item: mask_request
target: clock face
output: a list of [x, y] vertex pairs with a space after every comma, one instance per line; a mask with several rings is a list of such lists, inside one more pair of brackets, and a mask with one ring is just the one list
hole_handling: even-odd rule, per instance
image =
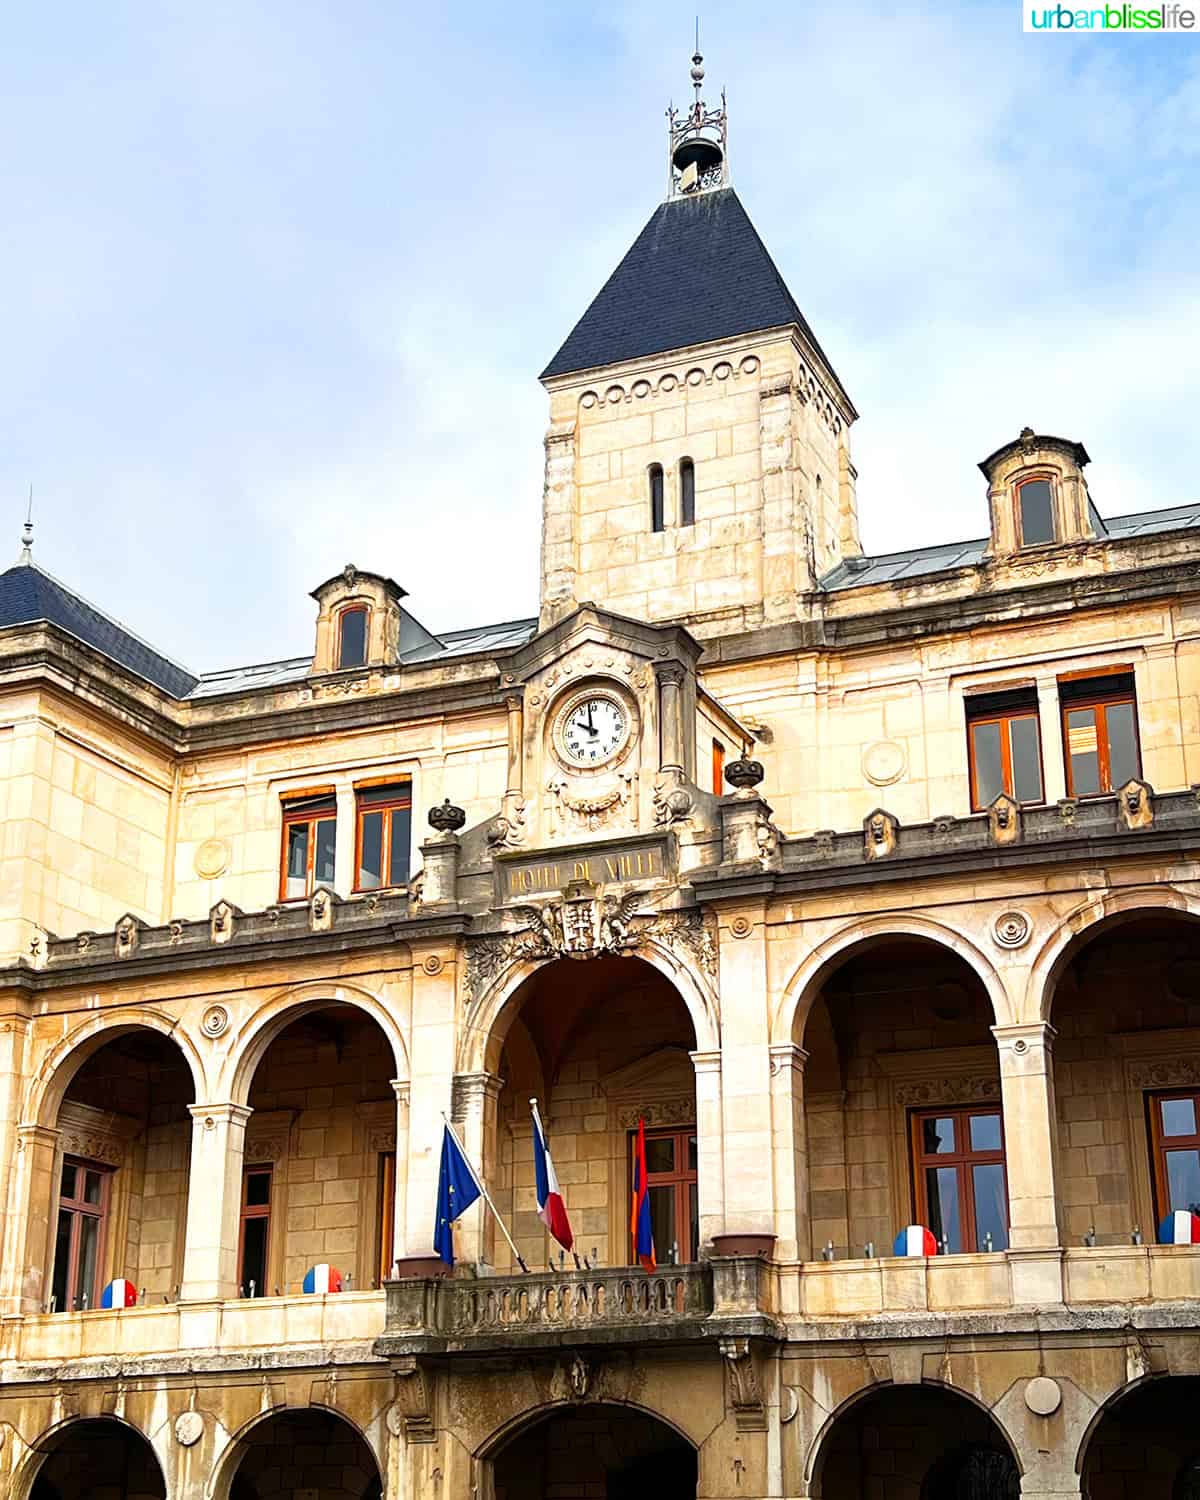
[[576, 702], [564, 716], [559, 727], [558, 736], [560, 753], [571, 763], [583, 767], [599, 765], [611, 759], [624, 744], [629, 732], [628, 716], [623, 706], [613, 697], [598, 693], [589, 695]]

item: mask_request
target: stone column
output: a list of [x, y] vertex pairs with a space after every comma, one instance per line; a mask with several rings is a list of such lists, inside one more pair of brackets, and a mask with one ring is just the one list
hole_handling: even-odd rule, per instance
[[1015, 1300], [1026, 1303], [1062, 1301], [1057, 1169], [1057, 1128], [1052, 1065], [1052, 1045], [1056, 1030], [1047, 1022], [991, 1027], [999, 1050], [1009, 1200], [1010, 1248]]
[[421, 901], [423, 907], [453, 906], [457, 900], [457, 874], [461, 843], [456, 833], [448, 831], [434, 834], [419, 846], [424, 861]]
[[724, 1163], [721, 1094], [721, 1053], [696, 1051], [690, 1054], [695, 1072], [699, 1241], [702, 1247], [724, 1231]]
[[523, 790], [523, 700], [518, 694], [511, 694], [505, 698], [507, 729], [507, 759], [506, 796], [520, 800]]
[[352, 785], [337, 788], [336, 799], [336, 831], [334, 888], [340, 897], [349, 897], [355, 888], [355, 866], [357, 836], [355, 794]]
[[804, 1087], [804, 1069], [808, 1053], [790, 1042], [770, 1046], [773, 1159], [777, 1229], [776, 1255], [781, 1259], [808, 1260], [812, 1258], [809, 1205], [809, 1184]]
[[60, 1133], [57, 1129], [35, 1124], [20, 1124], [16, 1129], [16, 1153], [9, 1180], [9, 1210], [4, 1242], [4, 1265], [0, 1278], [5, 1316], [44, 1311], [50, 1292], [52, 1244], [50, 1232], [51, 1215], [59, 1195], [55, 1172]]
[[0, 1023], [0, 1247], [6, 1242], [9, 1215], [21, 1214], [21, 1203], [9, 1194], [14, 1180], [13, 1166], [17, 1153], [17, 1135], [22, 1089], [25, 1047], [29, 1026], [26, 1018], [9, 1009]]
[[659, 694], [659, 721], [660, 727], [659, 768], [662, 773], [673, 772], [682, 777], [685, 761], [683, 740], [682, 699], [683, 669], [675, 663], [655, 668]]
[[1039, 710], [1038, 716], [1042, 743], [1042, 762], [1046, 804], [1052, 806], [1067, 795], [1059, 692], [1056, 676], [1038, 678], [1037, 687]]
[[[496, 1138], [497, 1104], [504, 1080], [488, 1072], [456, 1075], [453, 1081], [453, 1120], [469, 1160], [481, 1175], [488, 1192], [492, 1193], [497, 1174], [498, 1155]], [[494, 1264], [497, 1231], [487, 1206], [481, 1201], [465, 1214], [458, 1231], [458, 1253], [464, 1262]]]
[[723, 1130], [725, 1235], [777, 1236], [773, 1175], [763, 1167], [772, 1160], [772, 1089], [770, 1064], [765, 906], [756, 902], [721, 911], [719, 924], [720, 966], [722, 996], [721, 1103]]
[[233, 1103], [189, 1104], [193, 1127], [186, 1223], [181, 1301], [214, 1301], [238, 1296], [237, 1260], [245, 1131], [252, 1109]]
[[393, 1209], [393, 1231], [388, 1263], [389, 1272], [403, 1254], [404, 1230], [407, 1199], [409, 1146], [410, 1087], [408, 1080], [392, 1079], [391, 1083], [397, 1100], [395, 1143], [395, 1163]]
[[456, 960], [454, 948], [444, 939], [413, 943], [411, 1068], [407, 1186], [404, 1234], [400, 1257], [403, 1274], [421, 1274], [437, 1266], [433, 1243], [438, 1175], [445, 1117], [451, 1114], [452, 1080], [455, 1066]]

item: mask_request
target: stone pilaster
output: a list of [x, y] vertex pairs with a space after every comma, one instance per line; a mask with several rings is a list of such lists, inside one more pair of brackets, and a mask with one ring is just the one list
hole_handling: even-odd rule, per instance
[[790, 1043], [771, 1044], [770, 1059], [774, 1179], [776, 1202], [777, 1257], [784, 1260], [812, 1258], [809, 1206], [808, 1157], [804, 1092], [804, 1069], [808, 1054], [802, 1048]]
[[1052, 1057], [1054, 1029], [1048, 1022], [992, 1027], [998, 1045], [1005, 1133], [1010, 1225], [1010, 1257], [1015, 1301], [1026, 1303], [1057, 1303], [1063, 1299], [1058, 1201], [1057, 1136]]
[[[498, 1166], [497, 1103], [504, 1080], [489, 1072], [455, 1075], [452, 1093], [453, 1119], [468, 1158], [491, 1193]], [[482, 1201], [467, 1212], [460, 1224], [458, 1232], [458, 1252], [462, 1261], [494, 1264], [496, 1232], [490, 1209]]]
[[50, 1233], [51, 1213], [57, 1201], [56, 1163], [60, 1136], [59, 1130], [37, 1124], [20, 1124], [16, 1129], [16, 1155], [10, 1176], [10, 1203], [16, 1207], [6, 1223], [4, 1264], [0, 1276], [5, 1316], [44, 1311], [49, 1294], [52, 1249]]
[[724, 1163], [721, 1091], [721, 1053], [716, 1051], [700, 1052], [690, 1053], [695, 1073], [699, 1241], [702, 1247], [724, 1231]]
[[452, 944], [443, 939], [413, 944], [411, 1066], [407, 1189], [402, 1260], [432, 1257], [437, 1185], [444, 1121], [451, 1113], [455, 1052], [456, 955]]
[[237, 1264], [245, 1129], [253, 1110], [240, 1104], [210, 1103], [188, 1105], [193, 1123], [182, 1282], [180, 1301], [212, 1301], [239, 1296]]

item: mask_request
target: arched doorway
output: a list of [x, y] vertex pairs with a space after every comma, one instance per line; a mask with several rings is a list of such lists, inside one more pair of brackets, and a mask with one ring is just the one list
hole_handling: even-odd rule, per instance
[[245, 1130], [237, 1270], [237, 1281], [242, 1297], [300, 1294], [306, 1274], [314, 1265], [328, 1264], [343, 1275], [343, 1291], [381, 1286], [392, 1261], [396, 1168], [395, 1058], [383, 1029], [368, 1013], [352, 1005], [336, 1004], [306, 1010], [277, 1032], [260, 1056], [249, 1084], [247, 1102], [252, 1111]]
[[237, 1445], [227, 1500], [381, 1500], [382, 1486], [378, 1465], [366, 1441], [348, 1421], [323, 1408], [282, 1411], [255, 1425]]
[[827, 1500], [867, 1500], [885, 1492], [889, 1500], [1020, 1500], [1020, 1474], [1010, 1447], [996, 1422], [972, 1401], [941, 1386], [902, 1386], [879, 1389], [854, 1404], [836, 1420], [822, 1447], [812, 1493]]
[[[646, 1123], [648, 1178], [655, 1245], [660, 1265], [696, 1261], [701, 1241], [695, 1075], [690, 1055], [696, 1045], [692, 1018], [680, 994], [654, 966], [627, 955], [577, 962], [564, 958], [540, 968], [517, 989], [495, 1025], [488, 1050], [495, 1076], [503, 1081], [483, 1133], [484, 1169], [496, 1186], [493, 1195], [531, 1269], [540, 1269], [559, 1254], [537, 1216], [532, 1180], [531, 1096], [539, 1101], [578, 1250], [601, 1265], [629, 1265], [633, 1255], [628, 1232], [633, 1137], [640, 1119]], [[509, 1270], [507, 1247], [491, 1234], [490, 1219], [485, 1229], [484, 1257]]]
[[159, 1463], [145, 1438], [126, 1425], [110, 1418], [70, 1422], [38, 1446], [46, 1454], [29, 1492], [30, 1500], [165, 1500], [166, 1490]]
[[108, 1282], [122, 1278], [136, 1287], [139, 1303], [174, 1301], [182, 1278], [192, 1123], [188, 1106], [195, 1100], [192, 1072], [178, 1045], [157, 1031], [141, 1028], [127, 1030], [90, 1053], [71, 1077], [57, 1109], [56, 1200], [52, 1231], [48, 1309], [59, 1312], [95, 1309]]
[[1078, 1245], [1087, 1237], [1099, 1245], [1128, 1243], [1136, 1226], [1146, 1243], [1155, 1242], [1156, 1226], [1174, 1210], [1200, 1212], [1200, 942], [1200, 924], [1195, 917], [1162, 909], [1124, 912], [1087, 930], [1065, 954], [1053, 983], [1048, 1016], [1055, 1028], [1054, 1062], [1065, 1244]]
[[824, 976], [810, 1007], [797, 1016], [794, 1041], [808, 1052], [804, 1078], [806, 1130], [812, 1162], [810, 1205], [814, 1251], [832, 1242], [836, 1258], [864, 1256], [866, 1245], [887, 1256], [899, 1230], [912, 1222], [928, 1226], [945, 1254], [1006, 1250], [1008, 1245], [1009, 1217], [998, 1055], [991, 1029], [995, 1017], [984, 982], [965, 960], [937, 941], [898, 934], [867, 939], [846, 951]]
[[561, 1410], [536, 1421], [506, 1443], [493, 1460], [493, 1500], [636, 1500], [644, 1495], [659, 1500], [694, 1500], [697, 1488], [697, 1456], [693, 1446], [674, 1429], [652, 1415], [632, 1408], [593, 1404]]
[[1200, 1495], [1200, 1436], [1197, 1432], [1196, 1413], [1200, 1399], [1200, 1376], [1154, 1379], [1113, 1400], [1095, 1424], [1081, 1456], [1081, 1487], [1085, 1500], [1196, 1500]]

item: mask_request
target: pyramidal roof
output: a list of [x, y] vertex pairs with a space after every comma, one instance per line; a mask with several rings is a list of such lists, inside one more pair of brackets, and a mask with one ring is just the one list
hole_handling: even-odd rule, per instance
[[198, 680], [194, 675], [167, 658], [30, 561], [22, 561], [0, 574], [0, 627], [41, 622], [51, 623], [170, 695], [179, 699], [188, 695]]
[[672, 198], [661, 204], [540, 377], [544, 379], [776, 327], [796, 324], [826, 364], [830, 365], [733, 188]]

